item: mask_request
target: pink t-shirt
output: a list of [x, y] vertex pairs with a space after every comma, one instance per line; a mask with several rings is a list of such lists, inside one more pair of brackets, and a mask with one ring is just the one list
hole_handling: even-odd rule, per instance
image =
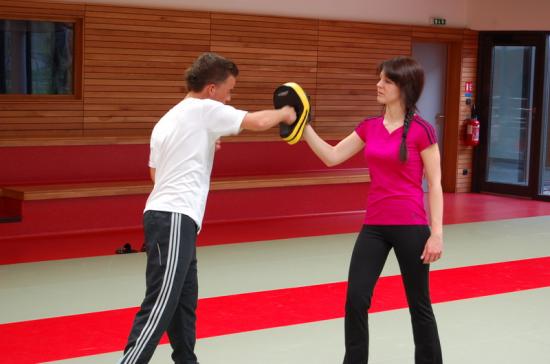
[[364, 154], [370, 171], [371, 183], [367, 200], [365, 224], [374, 225], [428, 225], [424, 204], [424, 195], [422, 186], [423, 164], [420, 154], [424, 149], [437, 142], [435, 129], [427, 122], [416, 115], [412, 119], [406, 141], [408, 154], [407, 162], [403, 163], [399, 159], [399, 150], [402, 139], [403, 127], [397, 129], [390, 134], [383, 124], [383, 117], [370, 118], [363, 121], [356, 127], [355, 131], [366, 144]]

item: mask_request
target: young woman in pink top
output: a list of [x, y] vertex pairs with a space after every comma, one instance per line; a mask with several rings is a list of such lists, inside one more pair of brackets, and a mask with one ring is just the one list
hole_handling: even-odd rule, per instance
[[[309, 124], [304, 132], [304, 138], [315, 154], [328, 166], [340, 164], [360, 151], [364, 153], [370, 172], [371, 182], [367, 200], [365, 221], [356, 241], [350, 263], [346, 305], [345, 328], [345, 352], [344, 364], [367, 363], [369, 338], [368, 325], [368, 312], [374, 287], [380, 275], [389, 252], [393, 248], [399, 263], [411, 315], [415, 347], [415, 364], [439, 364], [443, 362], [437, 327], [431, 304], [429, 289], [429, 265], [441, 257], [443, 248], [442, 229], [443, 197], [441, 183], [440, 157], [435, 132], [432, 126], [415, 114], [417, 101], [421, 94], [424, 82], [424, 71], [414, 59], [407, 57], [397, 57], [384, 62], [379, 66], [380, 80], [377, 84], [377, 101], [384, 105], [384, 115], [362, 121], [351, 134], [334, 146], [323, 141]], [[422, 180], [424, 174], [427, 179], [429, 188], [428, 197], [431, 230], [425, 213]]]

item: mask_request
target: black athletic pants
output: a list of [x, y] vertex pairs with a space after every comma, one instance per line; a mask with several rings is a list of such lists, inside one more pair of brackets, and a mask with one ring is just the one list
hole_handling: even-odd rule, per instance
[[380, 226], [364, 225], [356, 241], [350, 264], [347, 293], [345, 323], [345, 346], [346, 350], [344, 364], [364, 364], [368, 362], [368, 348], [369, 342], [368, 315], [367, 311], [370, 307], [373, 290], [382, 270], [390, 250], [394, 248], [400, 268], [408, 302], [411, 317], [415, 347], [415, 364], [442, 364], [442, 356], [436, 321], [433, 312], [429, 292], [429, 265], [423, 263], [420, 258], [426, 242], [430, 235], [429, 227], [424, 225], [412, 225]]
[[140, 309], [135, 318], [124, 354], [118, 363], [125, 364], [148, 363], [163, 333], [167, 332], [173, 351], [172, 358], [176, 364], [197, 364], [197, 359], [194, 352], [196, 338], [195, 329], [198, 292], [196, 250], [197, 227], [194, 221], [186, 215], [176, 213], [155, 211], [147, 211], [144, 215], [145, 242], [147, 254], [146, 283], [146, 293]]

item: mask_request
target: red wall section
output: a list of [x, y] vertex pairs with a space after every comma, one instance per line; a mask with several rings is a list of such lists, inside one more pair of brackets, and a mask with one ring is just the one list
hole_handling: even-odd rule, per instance
[[[291, 146], [283, 142], [276, 141], [274, 142], [244, 142], [222, 143], [222, 149], [216, 154], [213, 172], [213, 176], [226, 176], [245, 175], [268, 174], [280, 174], [305, 171], [323, 170], [327, 168], [313, 153], [304, 141]], [[337, 167], [338, 169], [361, 168], [366, 168], [363, 156], [360, 153], [348, 161]]]
[[240, 190], [213, 191], [209, 194], [204, 221], [211, 221], [250, 220], [266, 218], [280, 218], [285, 216], [302, 215], [314, 215], [326, 213], [335, 213], [364, 210], [366, 203], [366, 195], [369, 185], [368, 183], [355, 183], [351, 184], [315, 185], [276, 188], [267, 188]]
[[2, 173], [0, 177], [0, 186], [28, 184], [66, 183], [79, 182], [145, 179], [148, 178], [147, 164], [148, 160], [148, 147], [144, 145], [96, 145], [92, 146], [56, 146], [34, 147], [6, 147], [0, 149], [0, 165], [2, 165]]
[[[149, 178], [147, 165], [149, 149], [148, 145], [134, 145], [56, 146], [32, 147], [5, 147], [0, 149], [0, 163], [2, 170], [0, 177], [0, 186], [27, 184], [38, 184], [128, 180], [140, 180]], [[222, 148], [216, 155], [212, 176], [231, 176], [265, 174], [279, 174], [326, 169], [304, 142], [291, 146], [282, 142], [222, 142]], [[357, 155], [349, 161], [337, 168], [365, 168], [362, 155]]]

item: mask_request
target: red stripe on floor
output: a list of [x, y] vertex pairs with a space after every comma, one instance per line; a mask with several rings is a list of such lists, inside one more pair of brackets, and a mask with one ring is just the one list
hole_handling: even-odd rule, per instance
[[[325, 284], [201, 299], [199, 303], [198, 337], [202, 338], [331, 319], [343, 317], [346, 282]], [[23, 364], [65, 359], [122, 350], [137, 308], [115, 310], [0, 325], [0, 351], [2, 355], [2, 362]], [[430, 276], [433, 302], [438, 303], [545, 287], [550, 286], [550, 257], [432, 271]], [[407, 307], [400, 276], [390, 276], [380, 278], [376, 289], [371, 313]]]

